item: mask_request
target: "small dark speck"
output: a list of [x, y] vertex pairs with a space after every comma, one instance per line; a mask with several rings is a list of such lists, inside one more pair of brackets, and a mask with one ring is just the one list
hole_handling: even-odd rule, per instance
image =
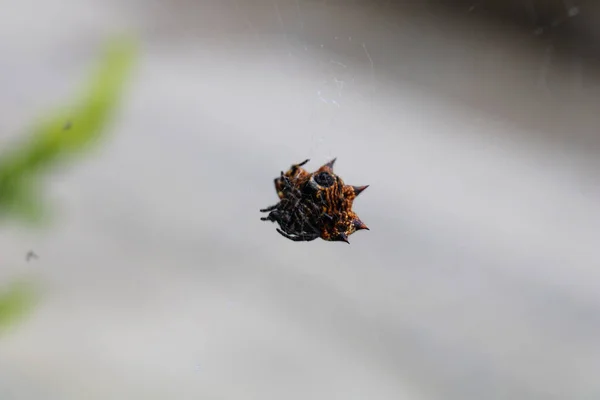
[[64, 130], [68, 130], [72, 127], [72, 123], [71, 121], [67, 121], [64, 126], [63, 129]]
[[26, 255], [26, 261], [28, 262], [33, 258], [38, 259], [39, 257], [33, 251], [29, 251]]

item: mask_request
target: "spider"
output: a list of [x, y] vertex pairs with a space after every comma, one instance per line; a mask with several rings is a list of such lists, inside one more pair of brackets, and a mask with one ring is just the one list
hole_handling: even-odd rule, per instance
[[302, 167], [310, 161], [307, 159], [300, 163], [292, 165], [287, 172], [281, 171], [280, 176], [274, 180], [275, 188], [280, 201], [276, 204], [259, 211], [270, 213], [260, 220], [275, 222], [280, 226], [275, 230], [283, 236], [293, 241], [311, 241], [320, 238], [327, 241], [342, 241], [349, 243], [348, 237], [358, 230], [369, 229], [352, 210], [353, 200], [369, 186], [355, 186], [345, 185], [342, 179], [333, 172], [335, 158], [311, 174]]

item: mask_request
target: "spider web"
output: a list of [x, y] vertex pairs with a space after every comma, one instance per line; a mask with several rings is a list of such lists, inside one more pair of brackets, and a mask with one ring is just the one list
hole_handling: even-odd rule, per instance
[[[306, 89], [306, 103], [311, 105], [306, 119], [316, 128], [324, 128], [328, 131], [337, 129], [349, 111], [349, 105], [359, 102], [371, 103], [376, 82], [374, 61], [371, 55], [370, 38], [353, 28], [352, 20], [358, 17], [364, 19], [360, 8], [353, 11], [356, 15], [348, 14], [347, 4], [339, 1], [273, 0], [262, 0], [258, 8], [240, 0], [230, 0], [235, 10], [236, 26], [242, 26], [245, 40], [259, 43], [265, 54], [278, 54], [277, 68], [287, 74], [292, 81], [310, 76]], [[308, 147], [303, 150], [303, 159], [307, 157], [319, 162], [336, 156], [333, 144], [322, 134], [311, 134]], [[372, 18], [372, 25], [377, 26], [391, 23], [378, 16]], [[377, 0], [369, 2], [384, 5], [390, 2], [385, 0]]]
[[[339, 1], [265, 0], [258, 6], [254, 3], [231, 0], [237, 11], [237, 25], [244, 27], [244, 33], [233, 38], [231, 46], [242, 40], [252, 41], [261, 45], [265, 51], [254, 54], [257, 59], [266, 53], [276, 61], [278, 72], [284, 71], [291, 81], [303, 80], [307, 87], [291, 89], [305, 93], [304, 100], [309, 106], [303, 121], [302, 139], [296, 141], [283, 151], [279, 151], [274, 176], [280, 169], [286, 171], [292, 163], [298, 163], [308, 158], [312, 161], [304, 167], [309, 171], [313, 171], [325, 162], [341, 155], [340, 141], [343, 137], [344, 125], [349, 119], [350, 110], [359, 110], [358, 103], [362, 106], [372, 107], [372, 100], [378, 89], [378, 70], [382, 71], [382, 82], [385, 61], [381, 56], [381, 51], [376, 51], [377, 39], [385, 36], [404, 21], [392, 12], [369, 13], [366, 8], [353, 7], [353, 12], [366, 11], [360, 18], [363, 25], [371, 25], [377, 33], [370, 36], [362, 26], [353, 30], [349, 8]], [[412, 27], [403, 25], [404, 35], [397, 35], [397, 40], [406, 42], [397, 46], [407, 52], [405, 62], [394, 64], [395, 72], [406, 72], [412, 76], [417, 64], [410, 62], [410, 58], [424, 58], [417, 48], [427, 48], [427, 42], [415, 47], [410, 36]], [[548, 87], [553, 52], [551, 42], [540, 63], [539, 86]], [[565, 18], [571, 18], [579, 12], [574, 2], [564, 1], [566, 14], [552, 25], [562, 25]], [[463, 10], [466, 15], [475, 15], [482, 12], [482, 2], [474, 1], [472, 5]], [[388, 7], [390, 2], [374, 0], [370, 2], [373, 7]], [[435, 76], [433, 67], [418, 65], [418, 68], [432, 68], [424, 74], [429, 78]], [[537, 24], [536, 10], [532, 10], [532, 27]], [[532, 30], [532, 35], [548, 36], [547, 30], [541, 33]], [[447, 69], [458, 68], [462, 65], [458, 61], [455, 65], [446, 65]], [[254, 5], [261, 11], [252, 12]], [[441, 80], [434, 85], [444, 86]], [[449, 57], [455, 60], [459, 57]]]
[[[308, 139], [296, 148], [297, 156], [281, 167], [285, 173], [292, 164], [301, 163], [305, 158], [311, 161], [302, 167], [311, 173], [340, 154], [340, 142], [346, 129], [345, 124], [352, 109], [356, 110], [357, 103], [370, 108], [376, 83], [375, 66], [366, 37], [361, 37], [349, 27], [340, 27], [339, 34], [330, 35], [336, 28], [330, 27], [327, 35], [312, 34], [305, 24], [305, 19], [314, 18], [315, 11], [333, 16], [343, 10], [343, 4], [317, 3], [302, 1], [269, 0], [273, 17], [283, 51], [280, 60], [283, 67], [291, 76], [310, 76], [309, 85], [306, 89], [306, 103], [310, 105], [305, 117], [309, 132]], [[246, 15], [246, 23], [256, 39], [261, 37], [251, 19]], [[335, 49], [344, 49], [344, 55], [337, 53]], [[302, 229], [310, 229], [303, 224]], [[271, 35], [269, 42], [274, 41]], [[381, 21], [373, 21], [375, 25]]]

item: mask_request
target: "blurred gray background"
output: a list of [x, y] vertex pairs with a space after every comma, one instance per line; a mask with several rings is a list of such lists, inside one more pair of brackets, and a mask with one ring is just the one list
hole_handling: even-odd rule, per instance
[[[34, 313], [0, 341], [0, 399], [111, 399], [432, 399], [600, 399], [600, 258], [597, 253], [600, 224], [600, 112], [600, 81], [596, 50], [599, 14], [596, 2], [457, 2], [425, 2], [293, 0], [128, 0], [8, 0], [0, 13], [0, 123], [2, 144], [24, 130], [31, 119], [69, 98], [88, 75], [105, 41], [113, 33], [130, 32], [141, 41], [141, 59], [107, 144], [79, 164], [57, 172], [47, 188], [55, 216], [51, 226], [39, 232], [8, 225], [1, 230], [0, 279], [34, 275], [44, 283], [44, 298]], [[261, 222], [258, 210], [277, 201], [272, 179], [291, 164], [310, 158], [309, 170], [315, 168], [337, 156], [336, 170], [349, 184], [372, 186], [355, 202], [355, 210], [371, 229], [351, 236], [351, 245], [323, 242], [293, 243], [276, 234], [274, 225]], [[29, 249], [39, 254], [39, 260], [24, 261]]]

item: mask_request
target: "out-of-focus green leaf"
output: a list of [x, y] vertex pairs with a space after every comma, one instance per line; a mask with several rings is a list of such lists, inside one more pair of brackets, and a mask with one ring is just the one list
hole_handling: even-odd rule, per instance
[[35, 302], [36, 298], [35, 291], [31, 285], [23, 282], [12, 283], [12, 284], [6, 288], [0, 288], [0, 332], [4, 331], [7, 328], [14, 322], [26, 314]]
[[[5, 217], [16, 217], [23, 221], [38, 221], [43, 214], [43, 209], [39, 183], [40, 175], [60, 163], [68, 160], [72, 154], [84, 151], [96, 141], [102, 138], [104, 132], [119, 104], [120, 96], [134, 60], [135, 50], [133, 43], [120, 39], [108, 43], [105, 55], [98, 68], [80, 97], [69, 106], [55, 111], [35, 123], [25, 141], [0, 154], [0, 221]], [[16, 320], [24, 315], [34, 304], [38, 294], [31, 285], [24, 282], [18, 282], [7, 286], [0, 284], [0, 333]]]
[[123, 87], [134, 60], [135, 48], [131, 42], [120, 39], [110, 42], [97, 72], [92, 76], [84, 93], [72, 106], [57, 110], [41, 120], [33, 128], [31, 133], [24, 142], [6, 154], [0, 154], [0, 218], [8, 215], [28, 219], [42, 216], [41, 202], [34, 195], [40, 173], [45, 171], [57, 164], [68, 160], [69, 156], [85, 150], [96, 141], [102, 138], [105, 129], [118, 105]]

